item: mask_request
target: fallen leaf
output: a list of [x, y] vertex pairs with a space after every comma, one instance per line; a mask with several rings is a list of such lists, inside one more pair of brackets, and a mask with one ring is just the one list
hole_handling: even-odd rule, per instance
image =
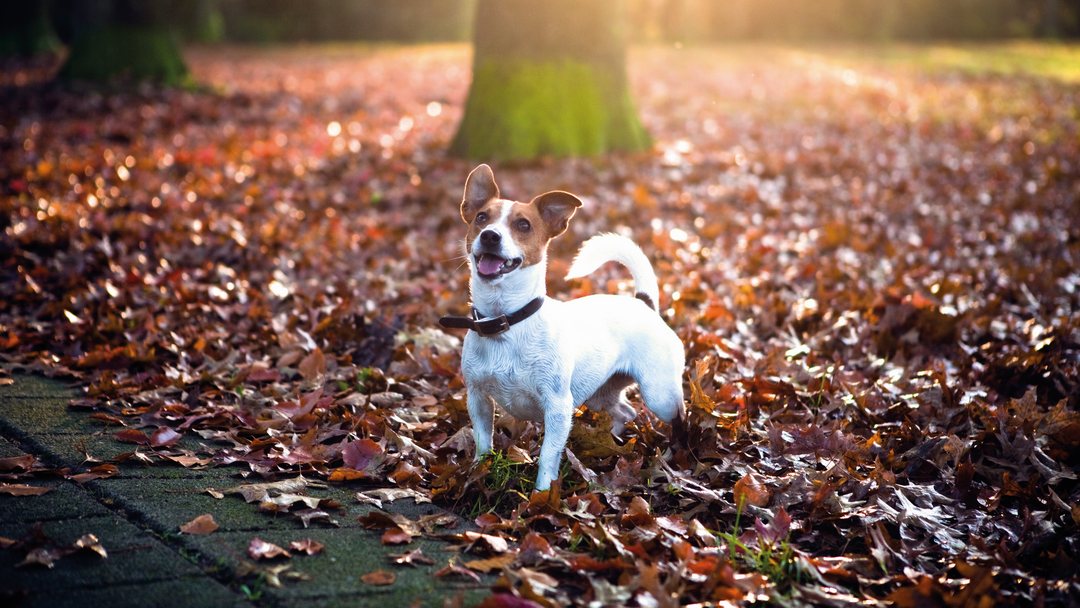
[[119, 473], [119, 468], [113, 464], [101, 464], [93, 467], [87, 472], [66, 476], [66, 478], [81, 484], [92, 480], [108, 478], [114, 476]]
[[353, 470], [362, 471], [368, 468], [377, 458], [383, 454], [383, 448], [377, 443], [368, 438], [364, 438], [359, 440], [348, 443], [342, 450], [342, 455], [345, 466]]
[[424, 555], [421, 547], [402, 554], [392, 554], [389, 556], [394, 564], [401, 565], [416, 566], [417, 564], [432, 565], [436, 562]]
[[28, 552], [22, 561], [16, 564], [16, 567], [35, 566], [42, 566], [50, 569], [54, 567], [56, 561], [68, 553], [63, 549], [52, 549], [40, 547]]
[[431, 499], [428, 495], [413, 489], [403, 488], [385, 488], [356, 493], [356, 499], [360, 502], [366, 504], [372, 504], [380, 508], [383, 502], [391, 502], [406, 498], [413, 498], [416, 504], [430, 503]]
[[292, 556], [288, 551], [279, 546], [256, 537], [250, 541], [247, 552], [252, 559], [272, 559], [280, 557], [288, 558]]
[[328, 512], [322, 509], [302, 509], [293, 512], [294, 517], [300, 519], [304, 528], [309, 527], [310, 523], [314, 521], [321, 521], [329, 525], [336, 527], [340, 526], [339, 522], [333, 518]]
[[177, 444], [183, 435], [168, 427], [159, 427], [149, 438], [150, 445], [154, 447], [166, 447]]
[[313, 381], [326, 372], [326, 361], [324, 355], [320, 348], [315, 348], [312, 352], [302, 359], [299, 364], [298, 368], [305, 381]]
[[137, 429], [128, 428], [118, 432], [113, 436], [119, 441], [127, 443], [133, 443], [143, 445], [148, 445], [150, 442], [150, 438], [143, 432]]
[[452, 561], [448, 565], [440, 569], [433, 574], [435, 577], [442, 578], [457, 576], [469, 579], [478, 583], [482, 580], [476, 572], [458, 565]]
[[14, 496], [38, 496], [50, 492], [52, 488], [40, 486], [35, 486], [24, 484], [18, 484], [0, 483], [0, 493], [5, 493]]
[[512, 553], [505, 554], [483, 559], [465, 561], [462, 565], [473, 570], [487, 573], [501, 570], [507, 567], [515, 561], [516, 555]]
[[193, 535], [206, 535], [220, 529], [212, 514], [204, 514], [198, 516], [186, 523], [180, 526], [180, 532]]
[[[509, 593], [496, 592], [485, 598], [476, 608], [543, 608], [542, 605], [527, 599], [519, 597]], [[630, 597], [628, 592], [625, 599]]]
[[406, 544], [412, 541], [412, 536], [396, 526], [385, 530], [381, 537], [381, 543], [384, 545], [395, 545]]
[[21, 456], [0, 458], [0, 472], [24, 472], [28, 471], [34, 466], [37, 461], [37, 457], [27, 454]]
[[735, 483], [734, 488], [735, 501], [737, 505], [749, 504], [760, 507], [767, 505], [769, 501], [769, 492], [765, 485], [752, 473], [747, 473]]
[[366, 528], [371, 529], [383, 529], [398, 528], [407, 534], [411, 537], [421, 536], [421, 530], [417, 524], [404, 515], [397, 513], [391, 513], [379, 510], [373, 510], [367, 514], [358, 517], [358, 521]]
[[359, 578], [366, 584], [376, 586], [385, 586], [393, 584], [396, 579], [396, 575], [392, 572], [384, 570], [377, 570], [363, 575]]
[[72, 547], [76, 550], [84, 550], [92, 552], [96, 554], [103, 559], [108, 557], [106, 550], [101, 544], [96, 535], [88, 533], [82, 536], [73, 543]]
[[304, 539], [296, 541], [291, 541], [288, 548], [298, 553], [302, 553], [308, 555], [315, 555], [320, 553], [324, 550], [325, 546], [324, 544], [312, 539]]

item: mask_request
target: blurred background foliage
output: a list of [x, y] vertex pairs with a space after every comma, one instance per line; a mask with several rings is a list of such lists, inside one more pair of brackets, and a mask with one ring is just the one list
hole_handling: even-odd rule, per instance
[[[1080, 2], [1069, 0], [748, 0], [625, 0], [630, 42], [707, 43], [730, 41], [866, 41], [983, 40], [1009, 38], [1080, 38]], [[57, 39], [69, 45], [86, 25], [86, 15], [106, 14], [118, 5], [132, 7], [173, 28], [185, 42], [289, 43], [294, 42], [362, 41], [434, 42], [470, 40], [476, 0], [270, 0], [47, 0], [35, 2], [6, 2], [0, 5], [0, 55], [27, 55], [55, 48]]]

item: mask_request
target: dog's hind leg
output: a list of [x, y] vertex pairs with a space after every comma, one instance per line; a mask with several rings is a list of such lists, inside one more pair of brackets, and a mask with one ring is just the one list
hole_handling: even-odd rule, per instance
[[683, 417], [684, 405], [684, 398], [681, 381], [681, 369], [679, 373], [662, 375], [658, 374], [651, 376], [645, 375], [638, 380], [641, 394], [647, 408], [664, 421], [670, 423]]
[[586, 402], [587, 407], [596, 411], [607, 411], [612, 419], [612, 426], [611, 431], [613, 435], [620, 436], [624, 430], [626, 423], [635, 418], [637, 414], [636, 410], [626, 397], [625, 390], [634, 382], [633, 378], [625, 374], [613, 374]]

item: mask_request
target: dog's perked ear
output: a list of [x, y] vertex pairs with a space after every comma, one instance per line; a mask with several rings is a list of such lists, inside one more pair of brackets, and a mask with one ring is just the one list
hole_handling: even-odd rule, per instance
[[569, 221], [576, 211], [582, 204], [581, 200], [572, 194], [562, 191], [550, 191], [534, 198], [530, 204], [535, 205], [547, 229], [549, 239], [559, 236], [566, 230]]
[[471, 224], [479, 210], [491, 199], [499, 197], [499, 189], [495, 182], [492, 170], [487, 164], [481, 164], [471, 171], [466, 181], [463, 198], [460, 210], [461, 216], [466, 224]]

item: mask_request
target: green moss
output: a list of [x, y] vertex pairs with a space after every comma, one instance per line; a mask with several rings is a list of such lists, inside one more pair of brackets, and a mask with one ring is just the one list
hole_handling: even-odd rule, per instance
[[188, 82], [188, 72], [175, 39], [169, 31], [160, 28], [113, 25], [94, 30], [76, 39], [72, 46], [69, 57], [59, 75], [61, 79], [106, 82], [117, 80], [151, 81], [169, 85], [182, 85]]
[[568, 61], [552, 62], [532, 62], [523, 60], [486, 61], [475, 68], [465, 115], [450, 150], [457, 156], [495, 160], [527, 159], [542, 156], [590, 156], [612, 151], [634, 151], [648, 148], [650, 141], [635, 113], [625, 82], [589, 64]]

